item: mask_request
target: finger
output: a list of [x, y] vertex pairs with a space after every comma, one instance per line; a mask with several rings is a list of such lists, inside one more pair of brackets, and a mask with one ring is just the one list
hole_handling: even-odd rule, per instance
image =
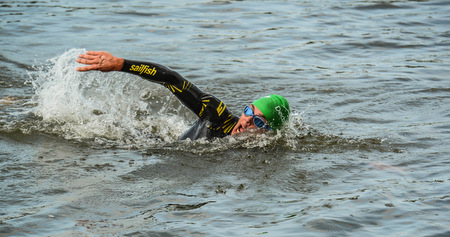
[[86, 54], [88, 55], [97, 56], [102, 54], [104, 52], [100, 51], [87, 51]]
[[76, 62], [83, 64], [94, 64], [93, 60], [81, 59], [76, 59]]
[[80, 67], [76, 68], [76, 70], [81, 72], [93, 70], [97, 70], [98, 68], [98, 66], [96, 65], [92, 65], [88, 66]]
[[99, 57], [97, 56], [88, 55], [84, 54], [80, 54], [78, 57], [82, 59], [91, 59], [91, 60]]
[[83, 64], [91, 65], [94, 64], [99, 64], [101, 61], [101, 59], [97, 57], [92, 58], [94, 59], [81, 59], [83, 58], [76, 59], [76, 62]]

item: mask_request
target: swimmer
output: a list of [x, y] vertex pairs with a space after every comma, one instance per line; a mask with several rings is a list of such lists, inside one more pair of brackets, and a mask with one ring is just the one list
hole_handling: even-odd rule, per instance
[[176, 72], [165, 66], [154, 63], [130, 60], [116, 57], [109, 53], [100, 51], [87, 51], [86, 54], [80, 54], [76, 61], [87, 66], [78, 67], [77, 71], [83, 72], [87, 71], [96, 70], [104, 72], [117, 71], [125, 72], [140, 76], [142, 78], [162, 85], [169, 89], [184, 105], [196, 114], [199, 118], [190, 129], [185, 132], [180, 138], [180, 140], [206, 138], [224, 137], [228, 135], [235, 135], [244, 132], [263, 132], [273, 130], [279, 130], [289, 119], [290, 110], [288, 102], [284, 97], [274, 94], [258, 99], [251, 104], [244, 107], [243, 114], [239, 117], [231, 113], [223, 102], [214, 96], [202, 91], [190, 82]]

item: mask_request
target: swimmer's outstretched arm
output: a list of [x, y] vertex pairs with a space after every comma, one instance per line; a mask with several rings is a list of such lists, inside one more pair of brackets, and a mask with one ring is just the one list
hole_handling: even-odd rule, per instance
[[171, 85], [176, 87], [168, 87], [173, 92], [177, 91], [181, 92], [181, 89], [193, 88], [197, 89], [194, 93], [203, 94], [203, 93], [184, 78], [176, 72], [167, 67], [155, 63], [130, 60], [116, 57], [107, 52], [101, 51], [87, 51], [86, 54], [80, 54], [76, 60], [79, 63], [89, 65], [87, 66], [77, 67], [76, 70], [82, 72], [96, 70], [104, 72], [117, 71], [125, 72], [137, 75], [147, 80], [165, 85], [166, 86]]
[[77, 70], [82, 72], [85, 71], [98, 70], [103, 72], [116, 71], [120, 71], [124, 63], [124, 59], [116, 57], [109, 53], [101, 51], [87, 51], [86, 54], [80, 54], [78, 59], [75, 60], [79, 63], [88, 65], [89, 66], [78, 67]]
[[129, 60], [116, 57], [109, 53], [100, 51], [89, 51], [84, 54], [80, 54], [76, 62], [89, 66], [78, 67], [77, 71], [85, 71], [98, 70], [103, 72], [116, 71], [120, 71], [133, 74], [149, 81], [161, 84], [167, 88], [188, 108], [196, 114], [199, 118], [208, 120], [218, 126], [225, 126], [224, 133], [230, 133], [236, 122], [222, 101], [211, 95], [202, 91], [179, 74], [167, 67], [155, 63]]

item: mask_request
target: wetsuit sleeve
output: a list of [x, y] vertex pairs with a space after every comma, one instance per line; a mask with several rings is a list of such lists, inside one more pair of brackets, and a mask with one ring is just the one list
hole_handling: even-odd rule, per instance
[[149, 81], [157, 83], [162, 85], [169, 89], [175, 96], [179, 98], [181, 102], [196, 114], [199, 114], [202, 108], [201, 99], [203, 92], [197, 88], [192, 84], [176, 72], [167, 67], [159, 64], [147, 62], [134, 61], [125, 59], [124, 64], [121, 71], [126, 72], [137, 75]]
[[233, 117], [223, 102], [215, 97], [202, 91], [179, 74], [169, 68], [159, 64], [148, 62], [134, 61], [125, 59], [121, 71], [137, 75], [149, 81], [161, 84], [167, 88], [187, 107], [197, 115], [201, 119], [211, 121], [210, 129], [219, 129], [228, 135], [235, 124], [235, 119], [230, 119]]

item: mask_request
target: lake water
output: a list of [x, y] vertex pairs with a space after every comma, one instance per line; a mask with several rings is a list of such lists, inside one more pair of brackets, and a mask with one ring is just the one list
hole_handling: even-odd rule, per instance
[[[450, 50], [450, 2], [446, 0], [386, 1], [355, 0], [335, 1], [198, 1], [73, 1], [63, 0], [19, 1], [11, 0], [0, 3], [0, 66], [2, 73], [0, 80], [0, 236], [450, 236]], [[231, 137], [210, 141], [177, 141], [178, 137], [195, 121], [195, 116], [163, 87], [125, 73], [75, 72], [75, 57], [86, 50], [103, 50], [124, 58], [155, 62], [171, 67], [202, 89], [224, 100], [231, 111], [240, 116], [243, 106], [260, 97], [273, 93], [286, 96], [292, 110], [291, 122], [280, 133]]]

